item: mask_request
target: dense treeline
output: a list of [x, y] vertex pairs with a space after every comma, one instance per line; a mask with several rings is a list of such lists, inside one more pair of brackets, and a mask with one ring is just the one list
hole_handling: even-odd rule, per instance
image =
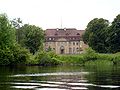
[[36, 53], [39, 49], [39, 47], [43, 45], [44, 37], [44, 32], [41, 28], [34, 25], [24, 24], [23, 24], [21, 19], [19, 18], [15, 19], [14, 19], [11, 21], [13, 26], [16, 30], [16, 37], [17, 43], [21, 45], [21, 46], [26, 48], [31, 52], [29, 53], [35, 54], [35, 51]]
[[120, 22], [119, 24], [120, 19], [120, 15], [117, 16], [112, 23], [112, 25], [109, 24], [109, 21], [101, 18], [100, 19], [96, 18], [89, 22], [85, 33], [83, 36], [84, 41], [92, 48], [86, 50], [86, 53], [79, 55], [57, 55], [53, 52], [50, 50], [47, 52], [44, 51], [44, 45], [43, 47], [44, 39], [44, 31], [40, 28], [34, 25], [24, 24], [23, 24], [21, 19], [20, 21], [20, 18], [12, 20], [12, 21], [9, 20], [6, 14], [0, 14], [0, 65], [40, 65], [44, 66], [53, 65], [57, 65], [70, 64], [68, 65], [75, 64], [85, 64], [85, 62], [102, 60], [104, 59], [109, 61], [113, 63], [113, 64], [117, 64], [120, 63], [120, 57], [119, 53], [115, 54], [99, 54], [94, 51], [96, 51], [102, 53], [108, 53], [108, 52], [112, 53], [119, 52], [120, 48], [120, 38], [119, 40], [120, 34]]
[[7, 15], [5, 14], [0, 14], [0, 65], [12, 65], [23, 64], [27, 64], [28, 61], [33, 59], [33, 55], [31, 55], [36, 53], [39, 49], [40, 46], [41, 48], [43, 43], [44, 37], [44, 33], [42, 29], [34, 25], [24, 24], [26, 25], [20, 26], [20, 20], [19, 18], [18, 20], [19, 22], [15, 22], [15, 20], [13, 24], [13, 21], [9, 21]]
[[7, 65], [20, 64], [24, 63], [28, 58], [29, 60], [29, 54], [28, 50], [27, 50], [19, 45], [16, 41], [16, 37], [15, 32], [16, 32], [15, 28], [13, 28], [10, 22], [5, 14], [1, 14], [0, 17], [0, 65]]
[[120, 52], [120, 13], [119, 16], [118, 14], [112, 23], [111, 24], [108, 20], [101, 18], [96, 18], [90, 21], [87, 26], [85, 33], [83, 36], [83, 38], [84, 42], [90, 46], [91, 48], [97, 52], [102, 53], [113, 53]]
[[38, 27], [34, 26], [36, 25], [30, 25], [26, 24], [17, 30], [19, 33], [17, 33], [17, 36], [19, 36], [18, 39], [18, 43], [23, 47], [27, 47], [25, 48], [29, 49], [30, 53], [36, 54], [34, 53], [38, 51], [40, 46], [42, 46], [44, 39], [44, 33], [42, 29]]

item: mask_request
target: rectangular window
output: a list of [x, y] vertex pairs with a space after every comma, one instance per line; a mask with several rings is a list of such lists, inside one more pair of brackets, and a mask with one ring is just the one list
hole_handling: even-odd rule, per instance
[[75, 47], [73, 47], [73, 53], [75, 53]]
[[75, 42], [73, 42], [73, 45], [75, 45]]
[[58, 47], [60, 43], [61, 42], [57, 42]]
[[79, 45], [78, 41], [76, 44], [77, 45]]
[[72, 51], [72, 48], [69, 48], [69, 52], [71, 55]]
[[71, 44], [71, 42], [68, 43]]

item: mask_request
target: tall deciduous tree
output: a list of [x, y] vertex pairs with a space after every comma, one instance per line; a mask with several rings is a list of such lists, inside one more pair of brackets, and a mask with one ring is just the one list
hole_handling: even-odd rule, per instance
[[88, 23], [86, 30], [86, 31], [83, 36], [83, 38], [84, 42], [88, 44], [91, 48], [98, 52], [102, 53], [103, 52], [107, 52], [106, 45], [106, 41], [105, 41], [107, 37], [106, 32], [109, 25], [109, 21], [102, 18], [98, 19], [99, 18], [96, 18], [92, 20]]
[[109, 52], [116, 53], [116, 52], [120, 52], [120, 13], [119, 16], [118, 14], [112, 23], [112, 25], [110, 27], [108, 32], [109, 36], [107, 41], [109, 45]]
[[44, 36], [44, 32], [41, 28], [37, 27], [34, 25], [25, 24], [25, 25], [21, 27], [19, 31], [20, 31], [19, 34], [21, 34], [19, 38], [20, 38], [20, 40], [19, 44], [20, 44], [30, 50], [30, 52], [34, 54], [37, 50], [38, 52], [39, 47], [43, 44]]
[[4, 14], [0, 14], [0, 48], [3, 49], [1, 48], [6, 48], [14, 45], [16, 41], [15, 38], [15, 30], [11, 25], [6, 15]]
[[21, 64], [25, 63], [28, 58], [28, 60], [30, 59], [29, 56], [29, 52], [25, 49], [19, 46], [16, 42], [15, 28], [13, 27], [12, 26], [10, 22], [5, 14], [0, 14], [0, 65], [10, 65]]

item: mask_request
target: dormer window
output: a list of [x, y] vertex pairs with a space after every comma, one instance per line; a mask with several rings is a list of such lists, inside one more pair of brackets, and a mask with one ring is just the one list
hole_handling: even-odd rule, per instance
[[80, 35], [78, 32], [77, 35]]
[[51, 38], [48, 39], [51, 40]]

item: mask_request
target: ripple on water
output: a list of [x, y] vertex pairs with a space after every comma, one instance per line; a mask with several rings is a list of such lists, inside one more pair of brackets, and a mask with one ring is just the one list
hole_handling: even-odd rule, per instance
[[56, 73], [45, 73], [31, 74], [20, 74], [9, 76], [12, 77], [22, 77], [33, 76], [37, 77], [35, 76], [54, 76], [67, 75], [78, 75], [89, 74], [89, 72], [58, 72]]
[[[32, 87], [32, 86], [43, 86], [43, 87], [58, 87], [59, 85], [56, 84], [47, 84], [47, 83], [10, 83], [14, 85], [23, 85], [25, 86], [28, 85]], [[20, 87], [20, 86], [19, 86]], [[21, 86], [22, 87], [22, 86]]]
[[[87, 90], [89, 87], [94, 86], [92, 87], [108, 88], [112, 88], [110, 89], [116, 88], [120, 88], [120, 86], [110, 85], [96, 85], [88, 82], [90, 81], [86, 80], [85, 81], [85, 77], [83, 80], [77, 76], [89, 74], [88, 72], [60, 72], [58, 73], [46, 73], [30, 74], [20, 74], [9, 76], [12, 77], [27, 77], [31, 76], [36, 77], [41, 76], [39, 77], [44, 76], [44, 77], [51, 76], [62, 76], [67, 75], [65, 76], [67, 77], [56, 79], [55, 78], [55, 82], [53, 78], [49, 79], [51, 80], [46, 81], [42, 80], [44, 81], [38, 81], [34, 80], [30, 81], [27, 83], [23, 81], [17, 81], [13, 83], [11, 83], [11, 88], [27, 89], [42, 90]], [[77, 75], [76, 79], [75, 77], [74, 79], [74, 75], [76, 76]], [[66, 76], [69, 75], [70, 77]]]
[[68, 83], [68, 85], [81, 86], [96, 86], [94, 84], [86, 83]]
[[15, 83], [11, 83], [13, 86], [10, 87], [12, 88], [27, 89], [43, 90], [69, 90], [67, 89], [74, 90], [87, 90], [89, 86], [99, 87], [104, 88], [120, 88], [120, 86], [108, 85], [97, 85], [89, 83], [68, 83], [66, 82], [65, 84], [65, 81], [63, 85], [63, 82], [49, 81], [48, 82], [46, 81], [43, 83], [44, 82], [40, 83], [32, 83], [34, 82], [28, 83], [21, 82], [17, 83], [19, 82]]
[[39, 86], [11, 86], [11, 88], [24, 89], [33, 89]]
[[34, 90], [68, 90], [70, 89], [66, 89], [54, 88], [37, 88]]
[[120, 88], [120, 86], [116, 86], [110, 85], [98, 85], [98, 87], [107, 88]]
[[71, 87], [72, 90], [87, 90], [89, 88], [83, 87]]

